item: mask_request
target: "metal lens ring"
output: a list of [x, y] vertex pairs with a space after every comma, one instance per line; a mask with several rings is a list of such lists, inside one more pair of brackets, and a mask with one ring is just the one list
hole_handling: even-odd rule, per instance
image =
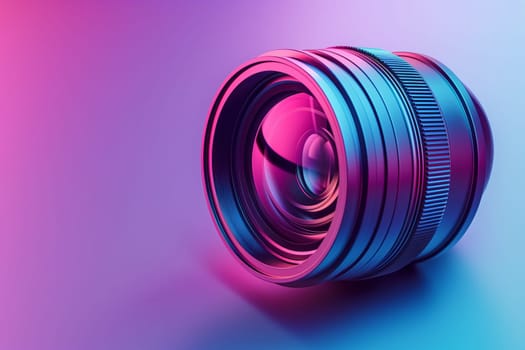
[[444, 251], [461, 237], [472, 220], [489, 177], [493, 154], [491, 134], [487, 119], [477, 99], [449, 69], [434, 59], [420, 54], [348, 47], [336, 47], [322, 50], [283, 50], [270, 52], [246, 63], [231, 74], [218, 92], [211, 109], [205, 131], [203, 145], [203, 177], [212, 215], [227, 246], [241, 262], [259, 277], [277, 283], [294, 286], [309, 285], [331, 280], [371, 278], [396, 271], [411, 263], [427, 259]]

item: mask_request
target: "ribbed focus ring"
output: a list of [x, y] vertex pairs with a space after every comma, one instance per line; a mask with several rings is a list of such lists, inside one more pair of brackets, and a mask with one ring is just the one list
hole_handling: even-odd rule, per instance
[[381, 273], [387, 273], [400, 267], [405, 264], [407, 259], [413, 259], [422, 251], [431, 239], [442, 219], [447, 203], [450, 186], [450, 150], [447, 129], [439, 107], [429, 87], [420, 74], [408, 63], [401, 58], [391, 53], [382, 50], [368, 49], [354, 49], [372, 57], [383, 65], [399, 82], [407, 96], [415, 115], [421, 136], [424, 155], [424, 183], [422, 204], [413, 233], [411, 234], [407, 245], [398, 249], [403, 249], [400, 255], [396, 254], [383, 264], [382, 268], [386, 269]]

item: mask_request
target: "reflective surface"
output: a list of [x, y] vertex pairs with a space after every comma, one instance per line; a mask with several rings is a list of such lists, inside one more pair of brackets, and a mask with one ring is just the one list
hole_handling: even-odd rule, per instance
[[[0, 14], [1, 79], [0, 160], [3, 165], [0, 174], [0, 349], [5, 350], [160, 350], [217, 348], [266, 349], [278, 346], [289, 349], [525, 349], [524, 204], [525, 100], [523, 96], [524, 29], [524, 1], [417, 1], [373, 2], [364, 0], [295, 2], [279, 1], [184, 2], [140, 0], [124, 6], [115, 2], [36, 3], [26, 8], [22, 2], [3, 2]], [[441, 59], [473, 89], [490, 117], [496, 145], [492, 177], [475, 219], [465, 235], [451, 251], [395, 278], [355, 286], [337, 283], [304, 289], [280, 287], [252, 277], [224, 248], [205, 204], [200, 174], [201, 135], [208, 106], [224, 76], [240, 62], [275, 47], [325, 48], [338, 42], [424, 52]]]

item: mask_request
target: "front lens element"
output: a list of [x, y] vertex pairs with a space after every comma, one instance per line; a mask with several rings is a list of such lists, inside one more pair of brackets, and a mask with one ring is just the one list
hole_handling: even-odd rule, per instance
[[383, 50], [338, 47], [321, 50], [295, 51], [275, 51], [252, 60], [233, 73], [220, 90], [212, 106], [204, 137], [203, 164], [204, 181], [212, 213], [227, 245], [238, 258], [258, 276], [273, 282], [295, 286], [311, 284], [329, 280], [370, 278], [395, 271], [413, 262], [429, 258], [443, 251], [458, 240], [471, 222], [488, 179], [492, 162], [492, 138], [486, 117], [476, 98], [448, 68], [432, 58], [414, 53], [391, 53]]
[[278, 101], [263, 118], [256, 135], [256, 140], [253, 144], [252, 161], [253, 180], [257, 195], [254, 197], [266, 219], [276, 232], [287, 233], [287, 239], [294, 241], [305, 240], [304, 236], [321, 235], [326, 233], [332, 217], [337, 197], [338, 177], [333, 136], [326, 117], [313, 97], [305, 93], [297, 93]]

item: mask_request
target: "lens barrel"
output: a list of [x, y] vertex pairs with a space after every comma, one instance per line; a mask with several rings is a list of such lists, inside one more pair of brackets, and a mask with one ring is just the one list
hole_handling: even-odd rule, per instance
[[213, 102], [205, 129], [203, 144], [203, 179], [210, 209], [223, 239], [235, 256], [258, 277], [283, 285], [302, 286], [333, 280], [353, 280], [371, 278], [394, 272], [409, 264], [430, 258], [441, 253], [458, 241], [472, 221], [489, 178], [493, 156], [492, 136], [485, 113], [474, 95], [448, 68], [433, 58], [415, 53], [348, 47], [333, 47], [320, 50], [280, 50], [267, 53], [244, 64], [227, 78]]

